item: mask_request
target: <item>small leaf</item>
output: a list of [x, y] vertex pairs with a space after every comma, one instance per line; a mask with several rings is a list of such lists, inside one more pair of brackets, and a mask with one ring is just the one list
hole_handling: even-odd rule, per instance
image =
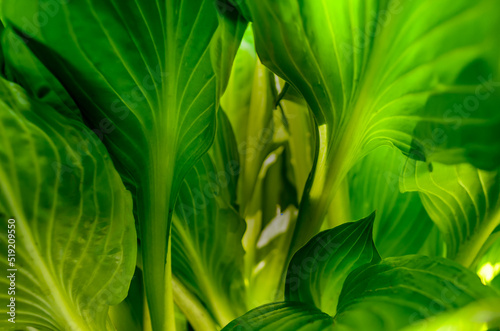
[[241, 331], [245, 330], [252, 331], [287, 331], [291, 330], [300, 331], [311, 331], [330, 330], [333, 324], [332, 317], [311, 306], [296, 302], [282, 302], [280, 303], [273, 303], [255, 308], [244, 315], [233, 321], [222, 330], [225, 331]]
[[293, 256], [288, 269], [286, 279], [285, 297], [287, 301], [300, 301], [317, 307], [322, 311], [334, 316], [336, 312], [338, 299], [345, 279], [356, 268], [364, 264], [377, 262], [381, 259], [372, 240], [372, 231], [375, 213], [357, 222], [346, 223], [330, 230], [323, 231], [314, 237]]

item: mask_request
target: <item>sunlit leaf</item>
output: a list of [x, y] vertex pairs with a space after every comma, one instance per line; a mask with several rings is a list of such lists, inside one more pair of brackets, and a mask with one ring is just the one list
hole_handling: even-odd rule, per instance
[[406, 1], [393, 0], [343, 1], [248, 0], [239, 6], [244, 15], [252, 21], [257, 51], [263, 63], [301, 92], [315, 116], [319, 131], [317, 142], [319, 149], [314, 175], [308, 183], [299, 214], [291, 253], [300, 247], [318, 231], [331, 201], [351, 167], [365, 154], [384, 143], [394, 145], [413, 158], [421, 160], [454, 163], [470, 162], [480, 167], [490, 169], [497, 166], [500, 158], [500, 145], [497, 138], [500, 125], [500, 116], [496, 110], [499, 98], [498, 64], [500, 16], [500, 4], [494, 0], [469, 1], [463, 0], [450, 2], [446, 0]]
[[445, 312], [462, 308], [473, 302], [478, 301], [494, 296], [493, 292], [487, 287], [483, 285], [475, 274], [450, 260], [413, 255], [401, 257], [387, 258], [378, 264], [362, 266], [349, 275], [344, 284], [337, 309], [335, 320], [339, 327], [347, 327], [352, 330], [398, 330], [403, 327]]
[[429, 215], [439, 229], [446, 242], [447, 248], [447, 256], [468, 267], [472, 264], [484, 243], [493, 231], [500, 223], [500, 177], [497, 171], [485, 171], [477, 169], [470, 165], [466, 164], [451, 166], [439, 164], [433, 164], [431, 172], [427, 164], [417, 161], [408, 161], [405, 166], [404, 172], [401, 183], [401, 189], [405, 191], [414, 191], [418, 192]]
[[[134, 271], [136, 256], [136, 238], [130, 193], [125, 188], [106, 150], [97, 137], [88, 130], [80, 119], [66, 117], [51, 107], [29, 98], [19, 86], [1, 79], [0, 86], [0, 217], [4, 230], [0, 235], [1, 265], [10, 275], [15, 274], [15, 279], [3, 277], [2, 282], [6, 289], [2, 296], [2, 313], [4, 317], [0, 322], [0, 327], [5, 330], [32, 327], [42, 330], [106, 330], [108, 306], [117, 304], [125, 298]], [[10, 297], [15, 297], [15, 324], [8, 321]], [[7, 289], [11, 281], [15, 282], [14, 290], [8, 295]], [[10, 247], [16, 252], [7, 252]]]

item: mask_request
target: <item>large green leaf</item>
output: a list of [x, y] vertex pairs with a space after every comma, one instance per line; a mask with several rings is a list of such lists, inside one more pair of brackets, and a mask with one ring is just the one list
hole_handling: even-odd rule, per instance
[[[7, 303], [11, 301], [7, 291], [1, 295], [3, 318], [0, 322], [2, 330], [35, 327], [40, 330], [107, 330], [107, 307], [117, 304], [125, 298], [134, 270], [136, 258], [136, 238], [130, 193], [126, 190], [103, 145], [78, 118], [71, 118], [47, 105], [28, 97], [19, 86], [1, 79], [0, 86], [0, 215], [2, 227], [10, 231], [2, 231], [0, 238], [2, 269], [15, 274], [16, 325], [7, 321]], [[15, 244], [15, 261], [7, 265], [7, 249], [14, 236]], [[9, 288], [9, 279], [2, 276], [2, 284]], [[15, 218], [15, 224], [7, 220]]]
[[241, 242], [245, 227], [244, 221], [239, 215], [236, 204], [236, 187], [239, 171], [239, 160], [233, 132], [225, 113], [220, 110], [216, 139], [209, 152], [200, 159], [187, 175], [180, 190], [174, 214], [172, 236], [172, 266], [174, 275], [206, 305], [219, 325], [223, 326], [246, 311], [243, 278], [243, 248]]
[[396, 330], [421, 320], [446, 312], [464, 307], [473, 302], [494, 296], [494, 292], [482, 284], [475, 274], [452, 261], [441, 258], [431, 258], [423, 256], [409, 255], [410, 256], [387, 258], [378, 264], [362, 266], [350, 274], [346, 280], [340, 297], [335, 320], [337, 326], [342, 330]]
[[[222, 93], [228, 70], [221, 66], [230, 66], [234, 47], [227, 46], [238, 42], [238, 38], [229, 38], [227, 30], [232, 28], [226, 24], [230, 16], [219, 17], [213, 0], [185, 0], [120, 2], [111, 0], [102, 1], [54, 2], [50, 0], [31, 1], [25, 0], [16, 3], [4, 3], [5, 21], [14, 26], [28, 37], [28, 45], [76, 100], [84, 116], [103, 139], [123, 179], [134, 193], [140, 229], [146, 291], [154, 327], [158, 329], [174, 328], [169, 247], [170, 220], [178, 190], [187, 172], [208, 149], [213, 139], [216, 108], [218, 104], [218, 94]], [[213, 51], [210, 46], [218, 25], [218, 18], [226, 31], [216, 33]], [[45, 24], [33, 24], [32, 17], [47, 18]], [[222, 63], [211, 59], [211, 54], [226, 59]]]
[[331, 329], [334, 320], [328, 315], [311, 306], [295, 302], [282, 302], [280, 303], [274, 303], [258, 307], [245, 314], [232, 322], [223, 329], [225, 331], [237, 330], [268, 331], [286, 331], [290, 330], [303, 331], [314, 331]]
[[418, 192], [429, 215], [439, 229], [446, 242], [446, 250], [447, 256], [468, 267], [470, 266], [478, 254], [481, 248], [495, 228], [500, 224], [500, 177], [497, 171], [486, 171], [477, 169], [468, 164], [452, 165], [433, 164], [432, 171], [424, 162], [416, 161], [409, 161], [405, 167], [401, 182], [401, 190]]
[[393, 144], [414, 158], [450, 163], [470, 162], [485, 168], [496, 167], [500, 157], [500, 146], [497, 142], [500, 116], [495, 109], [499, 93], [498, 64], [500, 17], [500, 3], [495, 0], [468, 1], [432, 0], [419, 1], [377, 0], [362, 1], [252, 0], [240, 5], [243, 13], [252, 20], [257, 51], [264, 64], [300, 91], [313, 111], [319, 128], [317, 162], [314, 173], [307, 185], [298, 218], [292, 252], [304, 245], [319, 229], [332, 199], [352, 165], [361, 157], [381, 144]]
[[372, 231], [375, 214], [373, 214], [357, 222], [346, 223], [332, 229], [324, 231], [314, 237], [294, 255], [289, 265], [286, 278], [285, 297], [287, 301], [298, 301], [310, 304], [331, 315], [335, 315], [338, 301], [344, 281], [351, 271], [366, 263], [375, 263], [380, 261], [380, 257], [374, 245], [372, 238]]
[[374, 225], [374, 241], [377, 248], [382, 257], [386, 257], [420, 253], [424, 253], [435, 256], [441, 252], [437, 248], [439, 242], [438, 231], [425, 209], [417, 192], [399, 193], [399, 183], [401, 172], [408, 159], [398, 149], [388, 146], [381, 146], [368, 154], [353, 167], [349, 174], [349, 189], [351, 214], [353, 219], [361, 219], [376, 209], [377, 213]]

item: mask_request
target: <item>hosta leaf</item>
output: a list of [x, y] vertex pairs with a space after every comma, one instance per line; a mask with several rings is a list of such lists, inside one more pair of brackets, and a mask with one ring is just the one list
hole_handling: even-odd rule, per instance
[[366, 263], [374, 263], [379, 261], [380, 257], [372, 241], [372, 230], [375, 213], [357, 222], [346, 223], [332, 229], [321, 232], [310, 240], [305, 246], [295, 253], [289, 265], [286, 278], [285, 297], [286, 301], [299, 301], [313, 305], [332, 316], [336, 313], [337, 304], [344, 281], [351, 271]]
[[427, 318], [464, 307], [473, 302], [491, 297], [495, 294], [487, 287], [483, 285], [475, 274], [452, 261], [441, 258], [431, 258], [423, 256], [409, 255], [410, 256], [388, 258], [377, 264], [363, 266], [352, 272], [346, 280], [339, 299], [335, 321], [340, 330], [368, 330], [372, 331], [381, 330], [399, 330], [403, 327]]
[[414, 161], [409, 161], [406, 165], [401, 183], [401, 190], [418, 192], [429, 215], [439, 229], [446, 242], [447, 248], [447, 256], [466, 266], [470, 266], [488, 237], [500, 223], [500, 178], [497, 171], [484, 171], [467, 164], [463, 164], [452, 166], [433, 163], [432, 172], [424, 162]]
[[471, 162], [481, 167], [491, 168], [499, 164], [500, 150], [497, 140], [500, 123], [500, 115], [495, 111], [499, 93], [498, 64], [500, 16], [500, 4], [496, 0], [466, 1], [433, 0], [417, 1], [380, 0], [360, 1], [253, 0], [240, 5], [244, 14], [252, 19], [257, 51], [264, 64], [300, 91], [313, 111], [319, 128], [319, 150], [314, 174], [307, 186], [296, 226], [293, 252], [304, 244], [318, 231], [331, 201], [352, 165], [362, 156], [382, 144], [391, 144], [417, 159], [450, 163]]
[[500, 327], [500, 298], [490, 298], [484, 300], [472, 303], [458, 310], [449, 313], [445, 313], [425, 320], [420, 321], [408, 327], [403, 329], [403, 331], [443, 330], [463, 330], [472, 331], [495, 330]]
[[[7, 265], [7, 252], [8, 236], [5, 230], [0, 237], [2, 269], [17, 268], [15, 281], [16, 325], [7, 321], [7, 303], [10, 299], [6, 291], [2, 296], [2, 313], [4, 317], [0, 323], [2, 329], [34, 327], [40, 330], [106, 330], [108, 306], [117, 304], [125, 298], [134, 270], [136, 255], [136, 238], [130, 193], [126, 190], [103, 145], [80, 120], [66, 117], [51, 107], [29, 98], [19, 86], [1, 79], [0, 86], [0, 214], [2, 226], [7, 229], [9, 218], [15, 219], [15, 266]], [[8, 278], [2, 277], [2, 284], [8, 286]]]
[[332, 317], [311, 306], [296, 302], [281, 302], [279, 303], [274, 303], [262, 306], [252, 310], [232, 322], [223, 329], [223, 331], [239, 330], [266, 331], [286, 331], [290, 330], [305, 331], [330, 330], [333, 324]]
[[377, 211], [374, 227], [374, 241], [379, 252], [383, 257], [396, 256], [420, 253], [435, 255], [440, 252], [432, 250], [438, 240], [437, 236], [437, 229], [427, 213], [417, 192], [399, 193], [399, 182], [402, 170], [408, 159], [398, 149], [388, 146], [381, 146], [370, 153], [361, 160], [350, 170], [349, 177], [350, 206], [353, 219], [359, 219], [368, 215], [375, 210]]
[[[105, 1], [63, 2], [55, 3], [50, 0], [24, 1], [4, 4], [5, 21], [14, 26], [28, 38], [27, 44], [78, 102], [79, 107], [92, 128], [103, 138], [124, 181], [134, 192], [140, 229], [146, 291], [155, 329], [174, 328], [172, 296], [170, 285], [170, 260], [167, 255], [171, 216], [178, 190], [186, 173], [206, 151], [213, 140], [216, 108], [218, 101], [217, 92], [222, 93], [225, 73], [229, 70], [220, 66], [230, 66], [231, 51], [237, 47], [227, 47], [232, 42], [238, 43], [238, 38], [230, 39], [220, 33], [215, 37], [217, 50], [210, 51], [211, 42], [218, 25], [218, 18], [214, 0], [177, 0], [156, 2], [143, 0], [132, 2]], [[216, 54], [225, 59], [216, 69], [221, 83], [217, 84], [210, 54]], [[33, 17], [49, 17], [46, 24], [31, 24]]]
[[216, 139], [211, 149], [198, 161], [185, 178], [180, 190], [174, 214], [172, 236], [172, 260], [173, 274], [204, 302], [219, 324], [223, 326], [246, 311], [243, 278], [243, 248], [241, 242], [245, 227], [244, 220], [240, 217], [235, 204], [236, 185], [239, 172], [239, 159], [231, 126], [224, 112], [220, 110]]

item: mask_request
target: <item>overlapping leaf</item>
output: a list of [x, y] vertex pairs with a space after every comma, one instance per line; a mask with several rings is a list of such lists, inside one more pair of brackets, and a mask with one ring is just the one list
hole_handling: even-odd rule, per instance
[[333, 324], [332, 317], [311, 306], [295, 302], [283, 302], [279, 303], [274, 303], [262, 306], [251, 311], [232, 322], [223, 329], [224, 331], [239, 330], [282, 331], [292, 330], [303, 331], [308, 331], [325, 330], [330, 329]]
[[[255, 309], [240, 317], [228, 325], [228, 329], [270, 330], [274, 328], [292, 329], [300, 327], [298, 315], [307, 321], [317, 320], [318, 325], [313, 330], [371, 331], [382, 330], [395, 331], [411, 325], [421, 326], [430, 323], [441, 323], [453, 313], [466, 312], [470, 314], [485, 309], [484, 304], [498, 300], [498, 295], [482, 283], [476, 275], [453, 261], [441, 258], [416, 255], [388, 258], [380, 261], [371, 238], [371, 227], [373, 223], [374, 215], [368, 218], [354, 223], [343, 224], [331, 230], [320, 233], [294, 255], [287, 276], [286, 302], [265, 305]], [[482, 316], [481, 327], [486, 323], [495, 322], [495, 316]], [[334, 238], [330, 240], [322, 240], [329, 232]], [[477, 328], [476, 321], [467, 324]], [[320, 310], [330, 314], [321, 315]], [[345, 241], [336, 244], [339, 239]], [[303, 306], [297, 307], [298, 301]]]
[[240, 169], [238, 155], [231, 126], [224, 112], [220, 111], [216, 139], [211, 149], [195, 165], [185, 178], [180, 190], [174, 214], [172, 236], [172, 265], [174, 275], [203, 302], [207, 305], [219, 325], [223, 326], [246, 311], [243, 278], [243, 248], [241, 242], [245, 227], [244, 221], [239, 215], [236, 204], [236, 186]]
[[241, 156], [241, 172], [239, 190], [239, 203], [244, 213], [252, 212], [247, 210], [258, 182], [258, 177], [264, 161], [276, 147], [273, 143], [274, 127], [273, 117], [276, 94], [274, 84], [274, 75], [256, 59], [254, 47], [252, 29], [247, 29], [242, 45], [235, 58], [235, 62], [231, 77], [229, 81], [228, 88], [221, 101], [223, 107], [226, 111], [233, 126], [239, 129], [235, 132], [239, 152]]
[[317, 235], [295, 254], [288, 268], [286, 282], [285, 295], [286, 301], [300, 301], [317, 307], [322, 311], [334, 316], [344, 281], [351, 271], [366, 263], [374, 263], [379, 261], [380, 257], [372, 241], [372, 232], [375, 213], [357, 222], [347, 223], [330, 230], [324, 231]]
[[470, 165], [466, 164], [451, 166], [433, 163], [432, 172], [424, 162], [414, 161], [409, 161], [406, 165], [401, 183], [401, 189], [405, 191], [417, 191], [420, 195], [427, 212], [440, 230], [446, 242], [447, 248], [447, 256], [466, 266], [470, 266], [489, 236], [500, 223], [500, 178], [497, 171], [485, 171], [477, 169]]
[[500, 45], [498, 34], [500, 13], [498, 1], [492, 0], [477, 1], [473, 4], [465, 0], [451, 2], [443, 0], [409, 1], [386, 0], [350, 1], [261, 0], [243, 2], [239, 8], [253, 23], [257, 51], [264, 64], [299, 90], [313, 111], [319, 128], [319, 152], [314, 175], [306, 188], [295, 232], [295, 250], [308, 241], [320, 227], [329, 204], [350, 168], [359, 158], [381, 144], [393, 144], [414, 158], [448, 163], [471, 162], [481, 167], [490, 169], [498, 164], [500, 151], [497, 137], [500, 119], [495, 107], [498, 97], [498, 53]]
[[417, 192], [400, 193], [399, 184], [402, 170], [408, 158], [395, 148], [387, 146], [383, 146], [374, 150], [355, 165], [349, 174], [349, 188], [351, 216], [355, 219], [361, 219], [375, 210], [377, 211], [376, 219], [374, 225], [374, 240], [379, 253], [384, 257], [421, 253], [436, 255], [440, 253], [438, 246], [439, 241], [437, 229], [427, 213]]
[[[96, 136], [91, 133], [78, 118], [69, 118], [47, 105], [28, 97], [19, 86], [1, 79], [0, 86], [0, 211], [2, 226], [16, 231], [3, 231], [0, 237], [1, 263], [4, 270], [15, 269], [15, 294], [10, 295], [6, 292], [2, 294], [2, 314], [5, 318], [0, 322], [2, 329], [34, 327], [40, 330], [107, 330], [107, 307], [120, 303], [126, 295], [134, 270], [136, 254], [136, 238], [130, 193], [125, 188], [105, 148]], [[11, 296], [15, 298], [16, 314], [15, 325], [7, 321], [8, 304]], [[7, 247], [15, 250], [13, 265], [7, 265]], [[1, 283], [8, 288], [11, 279], [3, 277]]]
[[[233, 43], [238, 44], [238, 33], [231, 34], [220, 31], [214, 39], [217, 47], [211, 51], [211, 42], [218, 25], [218, 16], [214, 0], [185, 1], [181, 0], [120, 2], [111, 0], [101, 1], [55, 2], [49, 0], [4, 3], [4, 20], [28, 37], [28, 45], [49, 68], [77, 102], [92, 127], [101, 134], [123, 179], [134, 192], [139, 220], [147, 296], [155, 328], [174, 327], [172, 296], [170, 285], [170, 261], [167, 255], [171, 215], [178, 190], [186, 173], [209, 147], [214, 135], [217, 92], [222, 93], [227, 69], [221, 66], [231, 66]], [[230, 16], [219, 17], [225, 29], [242, 29], [226, 24]], [[32, 24], [32, 17], [47, 17], [45, 24]], [[211, 60], [211, 53], [224, 59], [223, 63]], [[218, 84], [212, 64], [216, 65]]]
[[464, 307], [471, 303], [492, 297], [495, 293], [482, 284], [477, 276], [468, 270], [453, 262], [442, 258], [431, 258], [423, 256], [410, 255], [402, 257], [387, 258], [378, 264], [363, 266], [351, 273], [344, 283], [344, 287], [340, 296], [335, 320], [339, 327], [355, 330], [397, 330], [421, 320], [446, 312]]

